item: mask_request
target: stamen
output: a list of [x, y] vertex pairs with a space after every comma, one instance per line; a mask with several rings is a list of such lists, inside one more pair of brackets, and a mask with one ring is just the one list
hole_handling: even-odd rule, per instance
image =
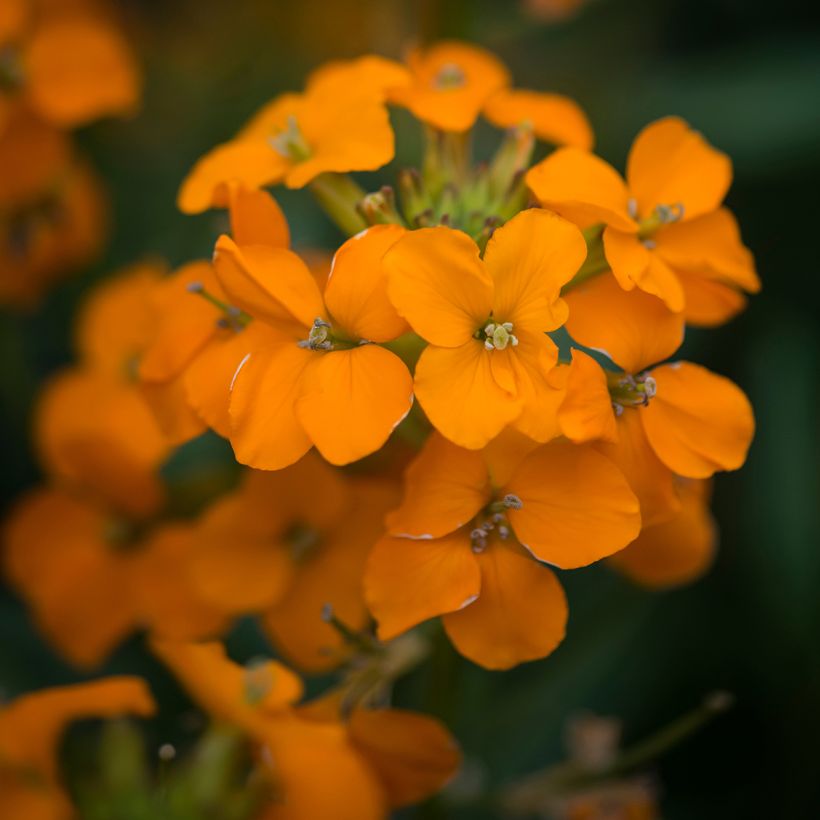
[[445, 63], [439, 70], [435, 76], [432, 84], [435, 89], [439, 90], [456, 89], [464, 86], [466, 82], [466, 76], [463, 70], [455, 63]]
[[483, 336], [484, 347], [488, 350], [503, 350], [509, 345], [514, 347], [518, 345], [519, 341], [517, 337], [512, 333], [513, 325], [511, 322], [498, 323], [490, 322], [484, 327], [483, 331], [478, 331], [477, 338], [481, 339]]
[[219, 317], [216, 321], [217, 326], [224, 329], [232, 329], [238, 332], [242, 330], [249, 322], [251, 317], [244, 313], [239, 307], [229, 304], [218, 298], [205, 289], [203, 283], [199, 281], [195, 281], [187, 284], [186, 289], [189, 293], [200, 296], [217, 308], [223, 312], [225, 316]]
[[655, 379], [645, 371], [636, 375], [626, 374], [608, 374], [608, 381], [609, 390], [616, 416], [621, 416], [624, 407], [639, 407], [648, 405], [649, 401], [656, 395], [657, 387]]
[[332, 350], [334, 346], [330, 333], [331, 325], [320, 317], [316, 317], [309, 332], [307, 340], [302, 340], [297, 343], [299, 347], [317, 351], [325, 351]]
[[271, 690], [273, 685], [272, 675], [266, 659], [259, 658], [250, 660], [245, 668], [244, 679], [244, 696], [247, 703], [254, 706], [262, 702]]
[[286, 127], [268, 140], [272, 148], [283, 157], [296, 161], [303, 161], [311, 155], [311, 150], [300, 130], [295, 115], [288, 115]]
[[632, 219], [636, 219], [638, 215], [638, 209], [637, 200], [633, 197], [628, 199], [627, 206], [627, 210], [629, 215]]

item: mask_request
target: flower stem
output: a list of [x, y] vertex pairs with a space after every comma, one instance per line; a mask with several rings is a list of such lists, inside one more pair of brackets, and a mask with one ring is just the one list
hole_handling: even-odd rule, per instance
[[357, 209], [358, 204], [365, 198], [366, 193], [352, 178], [345, 174], [324, 173], [314, 179], [310, 185], [310, 189], [318, 203], [338, 227], [348, 236], [352, 236], [367, 228], [367, 223]]

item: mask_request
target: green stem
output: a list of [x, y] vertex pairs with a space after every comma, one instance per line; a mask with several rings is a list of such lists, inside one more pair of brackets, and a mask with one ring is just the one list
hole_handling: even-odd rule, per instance
[[358, 204], [367, 196], [365, 192], [349, 175], [326, 173], [315, 178], [310, 185], [310, 189], [318, 203], [338, 227], [348, 236], [352, 236], [367, 228], [367, 223], [357, 209]]
[[603, 226], [601, 225], [585, 230], [584, 234], [587, 241], [588, 251], [587, 258], [572, 280], [563, 287], [562, 294], [566, 293], [589, 279], [610, 269], [610, 265], [606, 259], [602, 238]]

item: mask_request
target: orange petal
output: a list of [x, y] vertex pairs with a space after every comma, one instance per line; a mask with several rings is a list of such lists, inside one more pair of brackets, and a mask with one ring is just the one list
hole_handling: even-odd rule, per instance
[[266, 191], [247, 188], [242, 184], [228, 185], [228, 204], [230, 215], [232, 237], [239, 246], [259, 244], [279, 248], [287, 248], [290, 243], [290, 233], [288, 224], [284, 214], [275, 199]]
[[517, 417], [521, 410], [521, 401], [498, 386], [492, 371], [492, 356], [500, 351], [487, 351], [479, 341], [471, 339], [466, 344], [456, 348], [428, 346], [422, 353], [415, 370], [415, 392], [419, 402], [432, 423], [446, 438], [458, 445], [471, 449], [479, 449], [500, 433], [503, 428]]
[[371, 552], [365, 569], [364, 582], [365, 598], [370, 612], [378, 622], [379, 639], [389, 640], [422, 622], [447, 612], [456, 611], [469, 604], [479, 593], [481, 578], [477, 561], [471, 549], [468, 535], [461, 531], [440, 539], [424, 540], [384, 537], [376, 543]]
[[235, 184], [251, 189], [281, 182], [290, 165], [290, 161], [277, 152], [266, 140], [247, 138], [230, 141], [216, 147], [198, 161], [183, 182], [177, 196], [177, 205], [182, 212], [190, 214], [199, 213], [213, 207], [227, 207], [229, 199], [229, 186]]
[[285, 467], [301, 458], [311, 448], [311, 440], [295, 416], [295, 403], [302, 390], [301, 378], [308, 365], [316, 363], [315, 352], [299, 348], [293, 341], [271, 333], [268, 346], [252, 353], [236, 373], [230, 397], [231, 441], [238, 462], [260, 469], [276, 470]]
[[657, 394], [641, 412], [646, 435], [655, 452], [663, 463], [680, 475], [692, 478], [709, 478], [715, 471], [737, 469], [743, 464], [754, 433], [755, 424], [752, 408], [744, 393], [729, 380], [693, 363], [682, 362], [653, 369], [652, 374], [657, 386]]
[[297, 418], [322, 456], [333, 464], [348, 464], [378, 450], [409, 411], [412, 404], [413, 380], [405, 364], [393, 353], [375, 345], [367, 344], [348, 350], [333, 351], [319, 355], [315, 363], [305, 374], [296, 407]]
[[493, 319], [499, 322], [513, 322], [513, 333], [523, 330], [539, 333], [555, 330], [566, 321], [568, 310], [566, 304], [560, 297], [561, 288], [573, 278], [586, 257], [586, 242], [577, 227], [552, 213], [541, 209], [526, 209], [496, 230], [487, 245], [484, 257], [485, 265], [494, 282]]
[[303, 689], [301, 679], [286, 667], [276, 661], [268, 661], [243, 667], [228, 658], [224, 646], [217, 642], [198, 643], [152, 638], [150, 644], [152, 651], [171, 671], [193, 700], [214, 718], [237, 726], [255, 737], [264, 735], [266, 718], [278, 717], [284, 713], [288, 706], [300, 699]]
[[543, 446], [528, 456], [515, 472], [502, 492], [517, 495], [522, 503], [521, 509], [510, 509], [507, 514], [518, 540], [538, 559], [564, 569], [586, 566], [621, 549], [638, 535], [641, 523], [638, 501], [620, 470], [605, 457], [588, 447], [559, 442]]
[[568, 609], [564, 592], [554, 573], [524, 554], [519, 548], [501, 543], [493, 543], [477, 557], [481, 572], [481, 591], [477, 600], [461, 610], [444, 615], [442, 619], [447, 634], [460, 653], [474, 662], [488, 669], [508, 669], [520, 663], [545, 657], [551, 653], [564, 638]]
[[350, 60], [339, 60], [326, 62], [310, 73], [305, 86], [310, 90], [318, 86], [332, 88], [338, 85], [349, 88], [351, 85], [361, 91], [372, 92], [375, 97], [383, 99], [389, 89], [411, 83], [411, 75], [407, 68], [399, 63], [377, 55], [366, 55]]
[[258, 245], [238, 246], [229, 236], [223, 235], [217, 240], [214, 257], [214, 270], [230, 301], [250, 315], [274, 325], [296, 321], [307, 327], [311, 326], [315, 318], [323, 316], [325, 311], [316, 281], [303, 261], [295, 254], [285, 249]]
[[423, 538], [438, 538], [453, 532], [470, 521], [491, 498], [487, 466], [479, 452], [458, 447], [434, 431], [428, 438], [422, 450], [406, 471], [404, 495], [401, 505], [387, 516], [387, 523], [391, 534], [398, 537]]
[[134, 554], [129, 566], [129, 579], [134, 593], [136, 610], [143, 625], [153, 633], [170, 639], [187, 640], [213, 636], [222, 632], [228, 626], [224, 613], [213, 606], [201, 596], [189, 579], [189, 569], [197, 546], [194, 527], [180, 524], [162, 526], [150, 534], [145, 544]]
[[510, 128], [529, 123], [538, 139], [557, 145], [566, 145], [589, 151], [592, 147], [594, 138], [588, 119], [578, 104], [568, 97], [556, 94], [517, 89], [502, 89], [493, 94], [484, 107], [484, 116], [493, 124], [502, 128]]
[[558, 417], [561, 430], [565, 436], [576, 444], [596, 440], [613, 442], [617, 440], [617, 428], [605, 372], [595, 359], [578, 349], [573, 349], [569, 375], [565, 389], [564, 399], [558, 412]]
[[45, 118], [63, 127], [73, 127], [108, 114], [129, 112], [138, 101], [140, 83], [137, 70], [126, 42], [112, 27], [91, 17], [53, 21], [37, 27], [24, 52], [23, 61], [29, 99], [38, 112]]
[[622, 288], [629, 291], [637, 285], [640, 289], [663, 300], [671, 311], [680, 312], [685, 305], [682, 287], [674, 273], [658, 254], [651, 250], [634, 234], [626, 233], [607, 227], [602, 234], [606, 258], [615, 277]]
[[[154, 714], [156, 707], [145, 681], [135, 676], [113, 676], [93, 681], [43, 689], [20, 696], [0, 708], [0, 752], [5, 764], [31, 770], [33, 782], [27, 785], [34, 792], [40, 787], [47, 788], [48, 784], [39, 782], [40, 778], [54, 779], [58, 777], [58, 746], [63, 733], [70, 723], [91, 718], [110, 718], [127, 715], [146, 717]], [[8, 815], [27, 820], [41, 815]], [[3, 807], [7, 807], [4, 777]], [[43, 817], [63, 818], [62, 813]]]
[[455, 740], [441, 723], [431, 717], [407, 711], [394, 709], [365, 710], [360, 708], [353, 711], [347, 725], [351, 742], [366, 759], [382, 784], [393, 808], [417, 803], [438, 792], [455, 774], [461, 763], [461, 755]]
[[627, 292], [621, 289], [612, 276], [604, 274], [588, 280], [568, 293], [566, 298], [570, 308], [570, 314], [566, 327], [575, 341], [584, 346], [602, 352], [628, 373], [636, 374], [674, 354], [683, 342], [684, 322], [682, 315], [673, 313], [657, 298], [636, 290]]
[[[372, 546], [384, 532], [384, 513], [397, 502], [398, 489], [389, 482], [361, 481], [354, 487], [353, 500], [345, 509], [343, 522], [332, 528], [320, 543], [297, 564], [294, 576], [285, 596], [264, 615], [262, 623], [277, 647], [300, 668], [313, 672], [325, 671], [336, 666], [348, 656], [349, 649], [337, 631], [322, 619], [323, 607], [328, 604], [341, 621], [356, 630], [365, 628], [369, 620], [363, 597], [362, 578], [367, 557]], [[321, 489], [313, 488], [315, 496]]]
[[406, 318], [415, 331], [429, 342], [444, 347], [455, 347], [468, 341], [486, 322], [492, 308], [493, 283], [480, 260], [478, 246], [465, 233], [444, 227], [436, 227], [409, 232], [390, 249], [383, 262], [388, 275], [388, 294], [399, 313]]
[[732, 168], [729, 158], [709, 145], [700, 133], [691, 129], [686, 122], [677, 117], [666, 117], [645, 127], [635, 139], [628, 158], [626, 177], [630, 190], [637, 201], [638, 213], [646, 218], [658, 204], [670, 205], [683, 204], [685, 219], [691, 219], [719, 208], [731, 182]]
[[325, 302], [332, 316], [352, 338], [381, 342], [392, 340], [409, 330], [407, 323], [399, 315], [388, 298], [386, 272], [382, 263], [385, 253], [407, 232], [399, 225], [377, 225], [371, 227], [345, 242], [335, 254], [325, 293]]
[[644, 528], [638, 538], [624, 549], [608, 560], [611, 565], [636, 583], [654, 589], [668, 588], [690, 583], [704, 574], [712, 563], [717, 542], [717, 529], [708, 507], [708, 493], [704, 492], [706, 482], [692, 481], [681, 481], [681, 509], [677, 516], [665, 523]]
[[649, 526], [668, 520], [678, 512], [680, 505], [673, 472], [658, 459], [645, 434], [641, 416], [646, 408], [631, 408], [627, 407], [617, 419], [618, 438], [616, 443], [598, 442], [594, 447], [613, 461], [624, 475], [640, 503], [643, 526]]
[[603, 223], [622, 231], [635, 232], [638, 227], [628, 212], [629, 191], [619, 174], [608, 164], [594, 155], [576, 148], [561, 148], [531, 168], [526, 175], [527, 185], [541, 204], [582, 227]]
[[188, 403], [182, 378], [170, 382], [158, 384], [142, 383], [140, 392], [150, 408], [164, 438], [173, 446], [178, 446], [198, 436], [205, 431], [206, 426]]
[[444, 131], [465, 132], [473, 126], [485, 103], [495, 91], [509, 84], [510, 78], [506, 67], [490, 52], [475, 46], [454, 41], [440, 41], [425, 49], [415, 49], [410, 54], [408, 60], [414, 83], [390, 89], [389, 101], [407, 108], [422, 122]]
[[505, 429], [484, 448], [482, 455], [487, 465], [493, 487], [499, 488], [505, 485], [515, 470], [527, 456], [540, 445], [510, 425]]
[[17, 40], [24, 31], [29, 19], [30, 9], [28, 0], [6, 0], [0, 8], [0, 42], [7, 43]]
[[93, 667], [102, 662], [112, 649], [135, 628], [135, 614], [125, 563], [115, 547], [106, 542], [105, 535], [111, 523], [101, 511], [60, 491], [42, 490], [28, 495], [13, 512], [6, 526], [4, 562], [7, 577], [32, 608], [36, 622], [50, 642], [72, 663], [80, 667]]
[[690, 275], [678, 270], [678, 277], [684, 291], [686, 307], [683, 314], [688, 325], [699, 327], [715, 327], [727, 322], [745, 309], [747, 302], [746, 297], [735, 288], [715, 280], [696, 275]]

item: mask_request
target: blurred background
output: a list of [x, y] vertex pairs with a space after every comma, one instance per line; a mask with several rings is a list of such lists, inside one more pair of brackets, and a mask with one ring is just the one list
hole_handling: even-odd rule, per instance
[[[143, 105], [133, 120], [100, 123], [80, 132], [80, 143], [111, 189], [112, 241], [93, 268], [52, 290], [38, 311], [0, 314], [2, 497], [4, 509], [40, 478], [29, 436], [30, 411], [41, 381], [71, 358], [72, 314], [93, 282], [136, 260], [159, 257], [174, 265], [208, 255], [221, 225], [218, 214], [185, 217], [175, 209], [175, 189], [195, 159], [233, 133], [256, 108], [279, 92], [299, 88], [307, 71], [323, 60], [372, 52], [398, 57], [409, 42], [447, 37], [465, 38], [494, 50], [510, 66], [518, 86], [570, 94], [586, 109], [596, 134], [598, 153], [622, 169], [631, 140], [644, 124], [666, 114], [680, 114], [734, 159], [735, 178], [728, 200], [758, 261], [764, 289], [741, 317], [720, 330], [688, 334], [686, 354], [743, 385], [757, 410], [758, 432], [745, 469], [715, 481], [714, 508], [722, 535], [716, 564], [708, 577], [685, 589], [660, 594], [641, 591], [602, 566], [561, 574], [572, 609], [567, 641], [548, 659], [507, 673], [491, 673], [445, 656], [399, 683], [395, 701], [441, 715], [463, 744], [472, 777], [494, 787], [562, 758], [566, 717], [583, 710], [620, 718], [626, 742], [642, 737], [696, 705], [714, 689], [734, 693], [736, 708], [668, 753], [655, 767], [664, 818], [820, 817], [820, 513], [818, 381], [818, 191], [820, 187], [820, 6], [794, 0], [563, 0], [425, 0], [302, 0], [298, 3], [269, 0], [121, 0], [120, 9], [146, 73]], [[3, 695], [80, 678], [53, 655], [31, 628], [19, 601], [0, 589], [0, 687]], [[280, 196], [297, 245], [333, 247], [340, 237], [303, 191]], [[184, 701], [176, 688], [135, 640], [118, 651], [104, 670], [149, 674], [170, 714]], [[401, 152], [392, 166], [364, 179], [371, 189], [391, 180], [395, 169], [417, 161], [421, 137], [408, 118], [396, 117]], [[248, 625], [239, 627], [230, 643], [241, 656], [260, 652], [262, 639]], [[483, 817], [479, 808], [447, 809], [425, 806], [410, 816]], [[185, 457], [222, 456], [219, 444], [206, 440]], [[494, 137], [480, 133], [476, 154], [490, 153]], [[161, 725], [153, 731], [173, 735], [175, 727]]]

